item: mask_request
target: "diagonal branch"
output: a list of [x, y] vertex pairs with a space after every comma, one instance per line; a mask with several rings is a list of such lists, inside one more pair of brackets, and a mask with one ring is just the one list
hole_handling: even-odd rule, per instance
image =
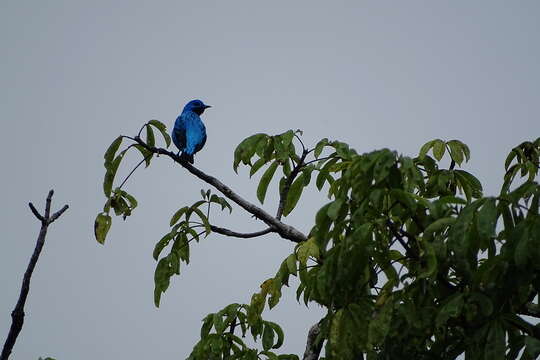
[[274, 217], [261, 208], [249, 202], [243, 198], [226, 185], [216, 178], [207, 174], [185, 161], [181, 160], [180, 156], [163, 148], [158, 148], [149, 146], [137, 136], [131, 139], [153, 153], [166, 155], [182, 166], [188, 171], [194, 175], [217, 189], [226, 197], [257, 218], [261, 220], [265, 223], [283, 238], [290, 240], [296, 243], [307, 240], [307, 236], [293, 227], [282, 222], [278, 219]]
[[267, 229], [256, 232], [250, 233], [241, 233], [237, 232], [224, 228], [212, 225], [211, 226], [211, 230], [219, 234], [233, 237], [242, 238], [252, 238], [268, 234], [269, 233], [275, 231], [271, 228], [267, 228]]
[[12, 322], [10, 329], [0, 356], [0, 360], [7, 360], [11, 353], [17, 338], [23, 326], [25, 313], [24, 308], [29, 291], [31, 277], [45, 242], [48, 226], [68, 209], [68, 205], [65, 206], [51, 217], [50, 212], [52, 198], [54, 191], [50, 190], [47, 197], [46, 203], [45, 214], [41, 216], [32, 203], [28, 203], [32, 212], [41, 222], [41, 226], [36, 245], [25, 273], [24, 275], [19, 298], [15, 307], [11, 314]]
[[58, 211], [51, 216], [48, 222], [50, 224], [60, 217], [69, 207], [68, 205], [64, 205], [64, 207], [63, 207]]
[[319, 359], [319, 357], [322, 347], [323, 341], [316, 342], [317, 338], [320, 333], [321, 329], [321, 320], [319, 322], [312, 326], [309, 331], [308, 334], [305, 352], [302, 360], [315, 360]]

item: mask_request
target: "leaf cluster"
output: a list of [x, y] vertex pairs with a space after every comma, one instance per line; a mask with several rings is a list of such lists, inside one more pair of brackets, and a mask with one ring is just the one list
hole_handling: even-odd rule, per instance
[[[154, 281], [155, 285], [154, 294], [154, 304], [159, 307], [161, 296], [168, 288], [170, 283], [170, 279], [174, 274], [179, 275], [180, 271], [181, 261], [189, 265], [190, 249], [190, 243], [194, 240], [198, 243], [201, 235], [207, 236], [213, 231], [209, 222], [210, 209], [212, 204], [216, 204], [220, 206], [221, 210], [228, 209], [232, 213], [232, 208], [228, 202], [222, 197], [212, 194], [210, 190], [205, 191], [201, 190], [202, 200], [197, 201], [193, 205], [180, 208], [173, 215], [170, 220], [170, 231], [161, 238], [156, 244], [153, 253], [153, 257], [158, 263], [155, 270]], [[170, 245], [169, 254], [159, 259], [159, 257], [164, 249]], [[206, 213], [202, 210], [206, 207]]]
[[[194, 347], [188, 359], [193, 360], [231, 359], [254, 360], [262, 359], [277, 360], [299, 360], [298, 356], [290, 354], [276, 354], [274, 349], [278, 349], [282, 346], [284, 339], [284, 332], [278, 324], [263, 319], [253, 305], [232, 303], [217, 313], [210, 313], [204, 318], [200, 333], [202, 337]], [[248, 347], [244, 341], [249, 330], [254, 342], [261, 341], [262, 350]]]
[[[323, 139], [310, 149], [302, 141], [300, 131], [290, 130], [278, 135], [257, 134], [244, 139], [235, 150], [233, 168], [248, 166], [250, 177], [261, 171], [256, 196], [264, 204], [271, 181], [277, 176], [279, 200], [276, 219], [289, 215], [300, 201], [304, 189], [312, 184], [328, 195], [328, 202], [318, 210], [306, 241], [301, 241], [281, 263], [274, 277], [265, 280], [248, 305], [232, 304], [203, 320], [200, 339], [189, 359], [260, 359], [296, 359], [296, 355], [277, 355], [271, 351], [282, 346], [283, 333], [278, 325], [261, 319], [263, 311], [276, 307], [291, 276], [298, 276], [297, 299], [307, 305], [314, 303], [327, 309], [314, 345], [325, 345], [326, 359], [454, 359], [464, 353], [467, 359], [533, 359], [540, 354], [540, 326], [531, 322], [525, 315], [540, 318], [538, 295], [540, 288], [540, 186], [537, 181], [540, 153], [540, 139], [524, 142], [512, 149], [506, 160], [504, 180], [499, 196], [484, 196], [480, 179], [460, 167], [471, 158], [470, 148], [460, 141], [436, 139], [424, 144], [416, 157], [404, 156], [388, 149], [359, 154], [345, 143]], [[173, 276], [180, 273], [181, 262], [189, 263], [189, 245], [212, 232], [209, 216], [211, 204], [231, 210], [225, 199], [203, 190], [203, 200], [181, 208], [172, 216], [169, 232], [155, 245], [154, 257], [158, 262], [155, 274], [155, 302], [157, 307]], [[110, 226], [110, 208], [118, 215], [129, 216], [138, 203], [119, 186], [113, 192], [112, 185], [119, 164], [128, 148], [116, 155], [121, 142], [119, 137], [105, 154], [104, 191], [108, 201], [96, 220], [96, 238], [102, 243]], [[249, 329], [254, 340], [262, 340], [262, 350], [250, 349], [242, 340]], [[146, 143], [153, 148], [155, 141], [151, 126], [160, 129], [160, 125], [147, 123]], [[442, 165], [446, 156], [449, 166]], [[161, 255], [168, 248], [168, 255]]]
[[[112, 224], [112, 218], [110, 214], [111, 208], [117, 216], [122, 216], [124, 220], [131, 215], [133, 210], [138, 206], [136, 198], [121, 188], [129, 177], [143, 161], [148, 167], [154, 154], [139, 144], [131, 144], [121, 151], [118, 152], [124, 138], [130, 138], [123, 136], [118, 136], [111, 144], [106, 151], [104, 155], [104, 160], [105, 174], [103, 184], [103, 189], [106, 200], [103, 211], [98, 214], [95, 220], [94, 229], [96, 239], [100, 244], [104, 244], [108, 232]], [[113, 190], [113, 184], [120, 165], [126, 154], [131, 149], [136, 149], [142, 156], [142, 160], [121, 184]], [[167, 147], [171, 144], [171, 139], [166, 130], [166, 126], [157, 120], [151, 120], [143, 125], [139, 132], [138, 137], [145, 128], [146, 130], [146, 143], [150, 146], [155, 146], [155, 137], [153, 127], [160, 132], [165, 142]]]

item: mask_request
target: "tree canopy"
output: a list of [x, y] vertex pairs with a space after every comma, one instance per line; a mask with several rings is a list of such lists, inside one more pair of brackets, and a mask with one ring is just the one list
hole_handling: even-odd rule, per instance
[[[328, 312], [308, 333], [304, 359], [432, 359], [454, 359], [464, 353], [466, 359], [534, 359], [540, 354], [540, 336], [538, 294], [540, 287], [540, 187], [537, 182], [540, 154], [540, 138], [522, 143], [511, 150], [504, 163], [506, 171], [500, 193], [493, 196], [484, 196], [481, 181], [461, 167], [471, 156], [468, 146], [457, 140], [434, 140], [424, 144], [415, 158], [386, 149], [360, 154], [343, 142], [322, 139], [311, 148], [303, 144], [301, 131], [290, 130], [278, 135], [256, 134], [243, 140], [235, 150], [233, 168], [248, 166], [250, 175], [262, 172], [255, 195], [263, 205], [272, 179], [279, 176], [279, 205], [274, 215], [246, 200], [216, 178], [203, 172], [166, 149], [171, 143], [165, 125], [153, 119], [141, 128], [137, 136], [118, 136], [105, 153], [105, 176], [103, 185], [106, 203], [94, 222], [96, 239], [103, 244], [112, 222], [112, 214], [127, 218], [139, 204], [124, 188], [126, 181], [143, 162], [148, 167], [156, 154], [164, 155], [219, 191], [201, 190], [201, 200], [177, 210], [171, 217], [170, 227], [156, 243], [153, 255], [156, 261], [154, 298], [156, 307], [183, 265], [190, 262], [190, 246], [211, 234], [249, 238], [271, 233], [292, 242], [291, 254], [276, 265], [276, 276], [263, 281], [249, 304], [231, 304], [203, 319], [199, 340], [188, 359], [298, 359], [299, 355], [278, 353], [285, 336], [279, 324], [264, 320], [263, 313], [278, 304], [291, 276], [298, 277], [297, 300], [305, 304], [318, 303]], [[310, 186], [327, 193], [329, 201], [316, 212], [310, 233], [304, 234], [281, 220], [293, 211], [302, 198], [303, 190]], [[211, 205], [231, 213], [232, 203], [266, 224], [263, 230], [251, 234], [215, 226], [207, 214]], [[143, 158], [123, 182], [115, 187], [115, 176], [125, 154], [135, 148]], [[157, 147], [155, 133], [162, 135], [166, 148]], [[252, 349], [244, 340], [249, 334], [259, 346]]]

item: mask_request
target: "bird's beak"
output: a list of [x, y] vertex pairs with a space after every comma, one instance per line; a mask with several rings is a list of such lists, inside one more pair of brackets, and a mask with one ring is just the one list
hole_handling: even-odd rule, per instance
[[213, 107], [209, 105], [204, 105], [204, 107], [205, 109]]

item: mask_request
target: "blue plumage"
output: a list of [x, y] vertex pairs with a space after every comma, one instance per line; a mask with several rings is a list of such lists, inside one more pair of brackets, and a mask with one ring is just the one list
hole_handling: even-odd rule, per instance
[[178, 149], [182, 152], [181, 159], [190, 163], [194, 163], [193, 155], [202, 149], [206, 141], [206, 129], [200, 117], [204, 110], [210, 107], [209, 105], [205, 105], [201, 100], [192, 100], [186, 104], [182, 112], [176, 119], [172, 133], [172, 140]]

